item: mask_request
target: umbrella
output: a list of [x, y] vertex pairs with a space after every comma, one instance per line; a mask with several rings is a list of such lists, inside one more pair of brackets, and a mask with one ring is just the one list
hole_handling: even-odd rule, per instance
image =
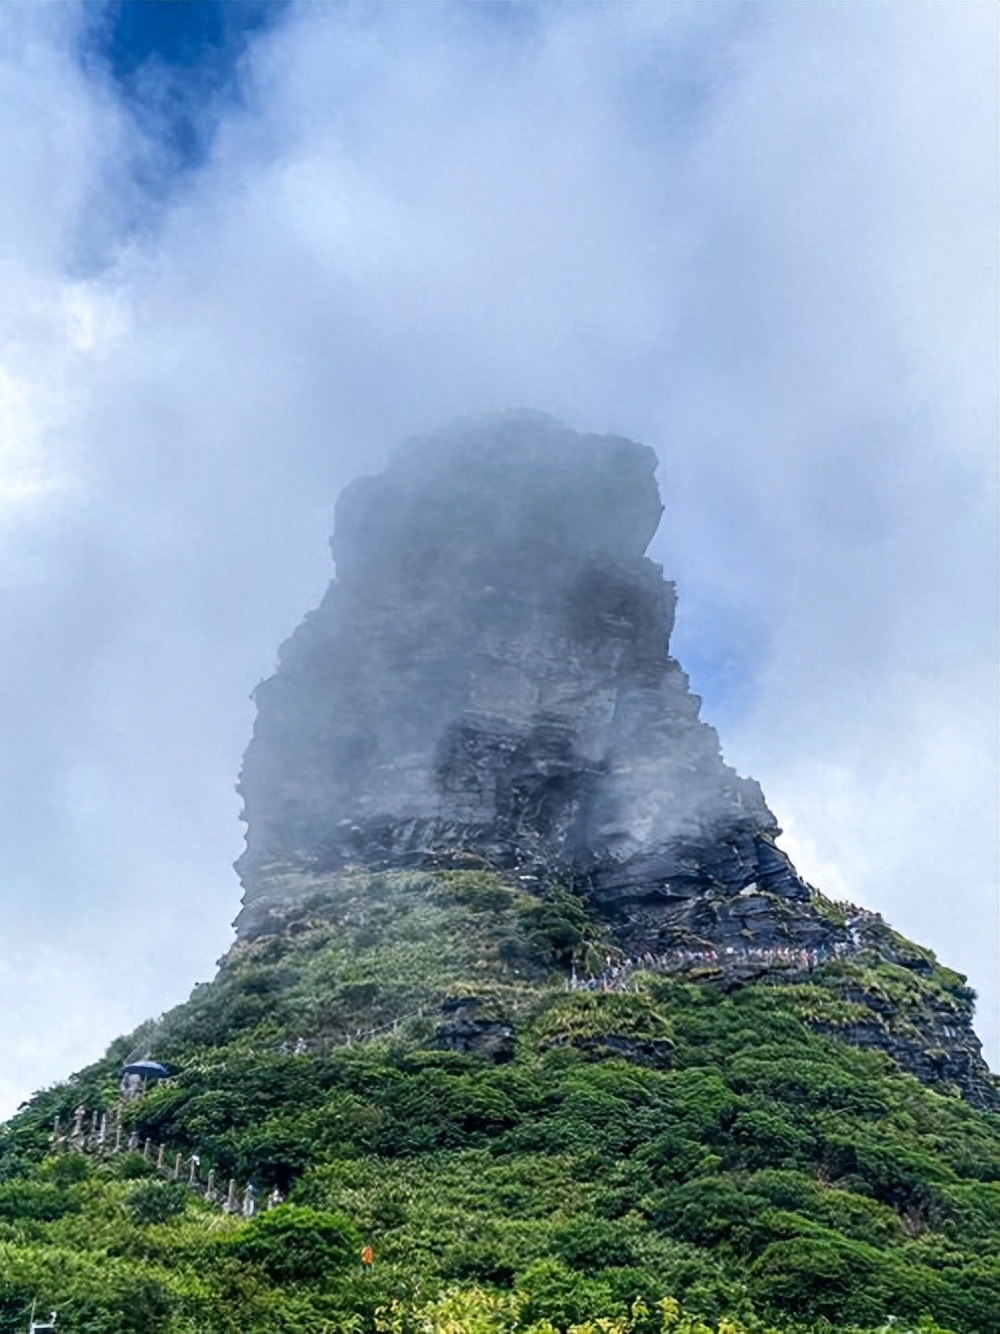
[[164, 1078], [169, 1075], [168, 1069], [161, 1064], [152, 1060], [140, 1060], [124, 1064], [122, 1074], [136, 1074], [146, 1079]]

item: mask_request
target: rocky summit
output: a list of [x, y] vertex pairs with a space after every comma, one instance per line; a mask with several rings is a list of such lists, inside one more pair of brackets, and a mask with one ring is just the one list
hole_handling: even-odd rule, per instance
[[[331, 546], [337, 572], [323, 600], [280, 649], [278, 671], [256, 689], [257, 719], [240, 778], [248, 840], [237, 866], [246, 892], [236, 929], [244, 942], [283, 931], [291, 909], [331, 890], [345, 870], [488, 869], [544, 897], [555, 884], [576, 894], [628, 966], [698, 969], [730, 985], [866, 953], [914, 975], [933, 972], [932, 955], [894, 934], [876, 914], [827, 900], [804, 882], [776, 841], [782, 833], [758, 783], [725, 764], [716, 731], [700, 717], [700, 700], [670, 650], [676, 587], [645, 554], [662, 515], [654, 451], [623, 437], [576, 433], [545, 415], [521, 412], [468, 423], [405, 444], [382, 473], [353, 481], [339, 497]], [[974, 1102], [997, 1103], [971, 1022], [971, 993], [958, 978], [955, 992], [927, 992], [918, 1008], [854, 988], [850, 1001], [860, 1006], [848, 1032], [857, 1045], [880, 1047], [927, 1083], [962, 1089]]]
[[676, 590], [645, 553], [662, 515], [653, 450], [620, 437], [577, 434], [542, 416], [517, 413], [407, 444], [383, 473], [353, 482], [340, 496], [332, 545], [337, 573], [323, 601], [282, 647], [278, 672], [256, 689], [257, 723], [240, 778], [249, 835], [239, 866], [246, 892], [240, 934], [254, 934], [271, 904], [309, 887], [307, 878], [352, 864], [371, 867], [487, 865], [512, 869], [525, 884], [559, 875], [620, 925], [623, 941], [650, 950], [742, 931], [778, 940], [771, 902], [805, 903], [810, 892], [775, 841], [780, 831], [757, 783], [724, 763], [716, 731], [699, 718], [700, 702], [670, 650]]

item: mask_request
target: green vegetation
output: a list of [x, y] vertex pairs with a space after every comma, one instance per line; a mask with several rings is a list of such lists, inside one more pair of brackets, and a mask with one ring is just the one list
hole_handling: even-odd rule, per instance
[[[985, 1334], [1000, 1326], [996, 1249], [1000, 1204], [996, 1118], [922, 1086], [879, 1051], [859, 1051], [828, 1035], [855, 1022], [859, 992], [878, 988], [898, 1006], [955, 995], [960, 982], [929, 960], [925, 975], [872, 959], [824, 965], [810, 983], [753, 985], [730, 991], [644, 973], [631, 994], [566, 993], [568, 963], [611, 952], [577, 900], [562, 890], [543, 901], [485, 872], [340, 876], [324, 884], [322, 896], [287, 913], [282, 934], [239, 945], [213, 985], [199, 988], [150, 1035], [155, 1056], [179, 1072], [129, 1106], [130, 1124], [228, 1178], [283, 1192], [288, 1202], [247, 1222], [206, 1203], [180, 1183], [164, 1183], [137, 1153], [100, 1158], [50, 1151], [51, 1118], [115, 1102], [119, 1064], [137, 1037], [119, 1039], [104, 1060], [39, 1096], [3, 1129], [0, 1168], [0, 1331], [23, 1331], [32, 1301], [56, 1309], [65, 1334], [247, 1334], [279, 1331], [518, 1334], [751, 1334], [893, 1329]], [[498, 1064], [476, 1051], [446, 1049], [449, 1017], [462, 1002], [483, 1026], [500, 1021], [517, 1031], [516, 1056]], [[398, 1028], [359, 1042], [356, 1034], [399, 1021]], [[376, 1252], [370, 1271], [359, 1260], [364, 1245]]]

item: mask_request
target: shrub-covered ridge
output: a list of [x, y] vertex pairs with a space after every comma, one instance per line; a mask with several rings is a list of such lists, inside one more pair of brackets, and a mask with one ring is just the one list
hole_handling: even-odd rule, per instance
[[[883, 997], [898, 1030], [920, 1006], [967, 1003], [959, 980], [931, 960], [916, 972], [871, 952], [798, 972], [770, 973], [745, 986], [635, 969], [617, 991], [567, 990], [569, 976], [603, 971], [616, 953], [576, 897], [553, 885], [543, 897], [487, 872], [339, 874], [257, 940], [238, 944], [215, 979], [155, 1025], [116, 1042], [104, 1060], [36, 1098], [4, 1128], [0, 1206], [0, 1330], [24, 1329], [31, 1302], [60, 1309], [60, 1328], [75, 1331], [451, 1330], [764, 1331], [938, 1328], [973, 1334], [998, 1327], [996, 1241], [1000, 1211], [996, 1118], [903, 1072], [888, 1054], [846, 1043]], [[182, 1185], [164, 1182], [140, 1155], [52, 1152], [52, 1118], [116, 1104], [120, 1064], [141, 1045], [175, 1073], [125, 1108], [125, 1124], [229, 1179], [256, 1184], [259, 1200], [276, 1186], [288, 1202], [249, 1220], [224, 1213]], [[373, 1247], [374, 1265], [361, 1266], [360, 1247]]]

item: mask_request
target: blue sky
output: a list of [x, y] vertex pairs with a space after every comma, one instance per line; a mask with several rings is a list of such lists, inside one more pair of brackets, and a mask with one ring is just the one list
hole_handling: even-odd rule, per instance
[[234, 782], [254, 718], [248, 695], [331, 575], [327, 544], [337, 490], [405, 437], [467, 413], [530, 405], [585, 429], [624, 432], [658, 450], [666, 512], [651, 552], [680, 587], [675, 649], [735, 765], [760, 779], [804, 873], [828, 891], [872, 906], [969, 975], [983, 997], [980, 1032], [996, 1048], [996, 824], [997, 11], [989, 5], [689, 4], [46, 3], [7, 0], [2, 27], [4, 460], [2, 478], [5, 1107], [100, 1053], [112, 1036], [184, 997], [227, 947], [240, 889], [230, 865], [242, 846]]
[[193, 169], [205, 162], [217, 124], [226, 111], [243, 104], [241, 63], [251, 43], [281, 19], [287, 0], [112, 0], [108, 3], [92, 3], [83, 36], [83, 61], [104, 64], [121, 98], [140, 128], [167, 150], [167, 174]]

